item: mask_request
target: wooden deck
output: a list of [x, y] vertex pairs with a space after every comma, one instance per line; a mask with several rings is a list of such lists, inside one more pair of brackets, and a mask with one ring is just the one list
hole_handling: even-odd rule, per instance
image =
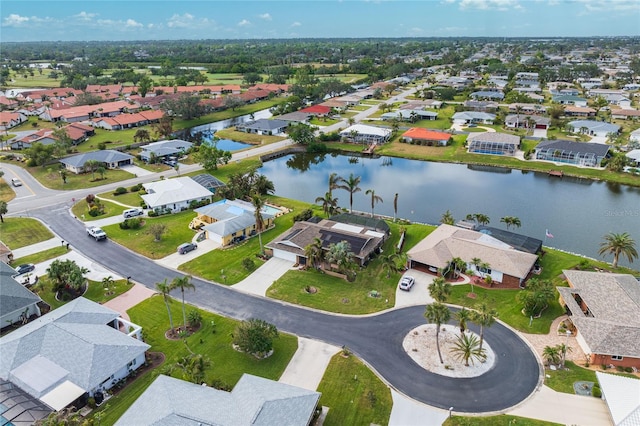
[[369, 155], [373, 154], [376, 146], [376, 144], [371, 144], [368, 148], [363, 151], [363, 154]]
[[563, 177], [563, 172], [561, 171], [553, 170], [549, 170], [548, 175], [550, 176], [559, 177]]

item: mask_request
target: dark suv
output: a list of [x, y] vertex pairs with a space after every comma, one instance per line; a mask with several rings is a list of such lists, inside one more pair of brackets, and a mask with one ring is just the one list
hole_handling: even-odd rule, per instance
[[185, 254], [196, 249], [197, 248], [197, 244], [193, 243], [184, 243], [179, 246], [178, 245], [177, 252], [180, 254]]

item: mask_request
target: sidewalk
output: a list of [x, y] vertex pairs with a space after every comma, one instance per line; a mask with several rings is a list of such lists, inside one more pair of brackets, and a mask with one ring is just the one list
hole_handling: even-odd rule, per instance
[[12, 250], [13, 255], [15, 259], [26, 256], [32, 254], [40, 252], [53, 248], [58, 247], [62, 245], [62, 240], [59, 238], [54, 237], [54, 238], [31, 245]]

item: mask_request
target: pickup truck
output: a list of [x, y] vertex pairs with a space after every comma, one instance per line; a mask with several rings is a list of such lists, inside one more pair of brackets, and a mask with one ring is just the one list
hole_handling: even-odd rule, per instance
[[86, 229], [88, 236], [93, 237], [96, 241], [105, 240], [107, 237], [106, 233], [100, 228], [98, 227], [93, 226]]

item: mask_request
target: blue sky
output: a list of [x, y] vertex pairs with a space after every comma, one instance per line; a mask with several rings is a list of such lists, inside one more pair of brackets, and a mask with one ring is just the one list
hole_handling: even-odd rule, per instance
[[2, 0], [0, 15], [0, 40], [7, 41], [198, 39], [369, 37], [497, 36], [502, 37], [605, 36], [640, 35], [640, 0], [364, 0], [232, 1], [202, 0], [197, 1], [125, 0], [102, 1], [98, 0], [62, 1]]

